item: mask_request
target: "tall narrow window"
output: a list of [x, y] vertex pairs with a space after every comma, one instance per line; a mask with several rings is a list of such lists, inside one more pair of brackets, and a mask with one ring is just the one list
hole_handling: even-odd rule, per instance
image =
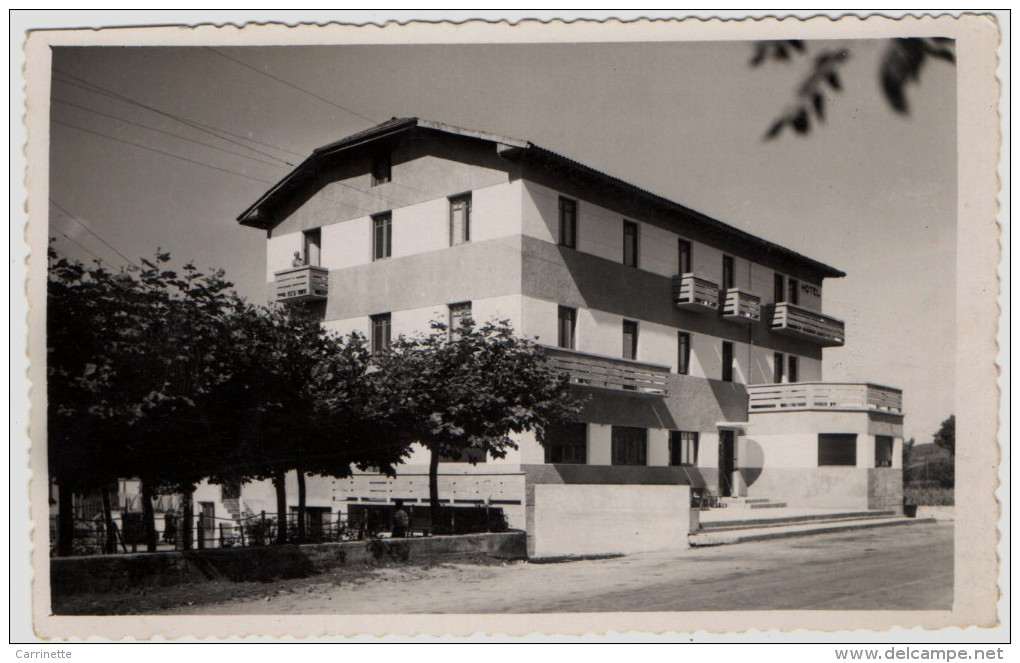
[[452, 341], [459, 338], [462, 331], [463, 324], [471, 318], [472, 313], [471, 302], [463, 302], [449, 305], [449, 336]]
[[390, 347], [391, 337], [391, 314], [387, 313], [371, 316], [371, 345], [373, 353], [378, 353], [386, 351]]
[[680, 274], [693, 273], [692, 250], [692, 245], [690, 241], [683, 239], [678, 239], [678, 265]]
[[796, 279], [790, 278], [788, 281], [788, 290], [787, 301], [792, 304], [799, 304], [799, 283]]
[[890, 436], [875, 435], [875, 467], [892, 467], [894, 438]]
[[788, 358], [788, 378], [789, 382], [794, 383], [798, 382], [799, 377], [798, 374], [798, 357], [791, 354]]
[[619, 426], [612, 426], [611, 448], [612, 465], [647, 465], [647, 430], [642, 428]]
[[782, 383], [784, 376], [784, 366], [785, 358], [783, 353], [776, 352], [774, 355], [773, 367], [774, 365], [774, 383]]
[[548, 426], [545, 431], [545, 464], [585, 464], [587, 460], [587, 424], [571, 422]]
[[569, 248], [576, 248], [577, 230], [577, 201], [560, 196], [559, 201], [559, 244]]
[[670, 460], [669, 462], [671, 466], [691, 466], [696, 465], [697, 461], [699, 438], [699, 433], [691, 431], [671, 431], [669, 441], [669, 450]]
[[577, 314], [576, 309], [563, 306], [558, 307], [558, 347], [568, 349], [575, 349], [576, 318]]
[[638, 267], [638, 227], [637, 223], [625, 220], [623, 223], [623, 264], [629, 266], [634, 267]]
[[471, 205], [472, 201], [471, 194], [467, 194], [450, 198], [450, 246], [470, 242], [470, 221]]
[[779, 273], [774, 273], [774, 286], [773, 299], [774, 303], [779, 303], [785, 301], [785, 280], [783, 275]]
[[721, 380], [728, 382], [733, 382], [733, 342], [723, 341], [722, 344], [722, 373]]
[[391, 157], [389, 153], [381, 153], [373, 156], [372, 167], [372, 176], [371, 183], [373, 187], [391, 181]]
[[678, 332], [678, 364], [677, 372], [682, 375], [689, 374], [691, 348], [691, 335], [687, 332]]
[[319, 266], [321, 258], [321, 229], [317, 229], [308, 230], [303, 233], [304, 255], [304, 265]]
[[734, 278], [734, 257], [727, 255], [723, 255], [722, 260], [722, 289], [725, 291], [735, 287]]
[[633, 360], [637, 358], [638, 332], [638, 323], [634, 321], [624, 320], [622, 328], [623, 330], [623, 339], [622, 358]]
[[373, 216], [373, 259], [378, 260], [391, 257], [392, 252], [392, 214], [388, 212]]

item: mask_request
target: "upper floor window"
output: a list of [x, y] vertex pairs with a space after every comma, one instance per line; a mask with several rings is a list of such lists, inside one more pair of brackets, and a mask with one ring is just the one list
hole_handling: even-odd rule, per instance
[[677, 373], [685, 375], [689, 374], [691, 348], [691, 335], [687, 332], [678, 332], [678, 364]]
[[680, 274], [693, 273], [693, 248], [691, 242], [682, 238], [678, 240], [678, 265]]
[[774, 273], [774, 280], [773, 299], [774, 303], [779, 303], [785, 301], [785, 279], [783, 275], [779, 273]]
[[371, 316], [371, 347], [373, 353], [378, 353], [386, 351], [390, 347], [391, 339], [391, 314], [386, 313]]
[[722, 260], [722, 289], [725, 291], [735, 287], [734, 264], [734, 257], [727, 255], [723, 255]]
[[774, 371], [774, 383], [782, 383], [784, 376], [784, 366], [785, 358], [783, 353], [776, 352], [774, 355], [773, 365]]
[[622, 353], [624, 359], [636, 360], [637, 356], [638, 334], [638, 323], [634, 321], [624, 320], [622, 326], [622, 338], [623, 342]]
[[575, 349], [576, 318], [577, 314], [576, 309], [563, 306], [558, 307], [558, 347], [568, 349]]
[[373, 157], [372, 165], [371, 182], [372, 186], [376, 186], [391, 181], [391, 155], [387, 152], [378, 154]]
[[799, 284], [798, 280], [789, 277], [787, 285], [788, 295], [786, 301], [795, 305], [799, 303]]
[[545, 456], [545, 464], [585, 464], [587, 460], [587, 425], [583, 423], [576, 423], [571, 422], [546, 427], [544, 444]]
[[471, 193], [449, 198], [450, 208], [450, 246], [466, 243], [470, 241], [470, 219], [472, 199]]
[[577, 242], [577, 201], [560, 196], [559, 201], [559, 244], [569, 248], [576, 248]]
[[798, 382], [799, 376], [798, 357], [791, 354], [788, 358], [788, 381], [792, 383]]
[[463, 302], [449, 305], [449, 336], [451, 340], [458, 339], [461, 332], [463, 324], [471, 318], [472, 313], [471, 302]]
[[722, 341], [722, 359], [721, 380], [728, 382], [733, 382], [733, 371], [734, 347], [732, 342], [726, 341]]
[[619, 426], [613, 426], [611, 438], [611, 456], [613, 465], [647, 465], [647, 430], [642, 428]]
[[857, 438], [856, 434], [844, 434], [818, 433], [818, 466], [856, 466], [857, 462], [856, 455], [856, 446]]
[[631, 221], [624, 220], [623, 225], [623, 264], [627, 266], [638, 267], [638, 224]]
[[315, 229], [303, 231], [303, 243], [304, 253], [303, 264], [306, 266], [316, 266], [320, 265], [321, 257], [321, 229]]
[[473, 447], [469, 447], [452, 453], [440, 452], [440, 461], [444, 462], [461, 463], [469, 463], [473, 464], [484, 463], [487, 461], [487, 455], [484, 449], [480, 449]]
[[670, 466], [691, 466], [696, 465], [697, 460], [699, 437], [699, 433], [691, 431], [671, 431], [669, 441]]
[[373, 225], [373, 259], [378, 260], [391, 257], [392, 251], [392, 215], [389, 211], [372, 217]]

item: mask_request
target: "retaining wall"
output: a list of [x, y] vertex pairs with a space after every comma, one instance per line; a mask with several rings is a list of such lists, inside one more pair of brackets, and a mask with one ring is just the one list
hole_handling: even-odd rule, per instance
[[132, 589], [204, 582], [219, 579], [235, 581], [266, 581], [274, 579], [303, 577], [345, 566], [362, 565], [375, 566], [396, 562], [423, 563], [472, 555], [484, 555], [507, 559], [522, 559], [526, 557], [526, 538], [523, 532], [500, 533], [403, 539], [381, 539], [335, 543], [216, 549], [197, 551], [144, 553], [117, 555], [53, 558], [50, 564], [51, 590], [54, 596], [87, 593], [120, 592]]

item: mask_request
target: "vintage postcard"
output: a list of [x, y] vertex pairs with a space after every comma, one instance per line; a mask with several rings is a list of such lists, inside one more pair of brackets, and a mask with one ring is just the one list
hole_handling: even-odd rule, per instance
[[895, 628], [993, 627], [999, 620], [1000, 542], [1010, 537], [999, 485], [998, 293], [999, 27], [990, 15], [818, 19], [447, 22], [211, 25], [32, 31], [25, 45], [30, 420], [20, 432], [30, 460], [32, 628], [46, 640], [260, 636], [721, 634], [841, 632], [849, 641]]

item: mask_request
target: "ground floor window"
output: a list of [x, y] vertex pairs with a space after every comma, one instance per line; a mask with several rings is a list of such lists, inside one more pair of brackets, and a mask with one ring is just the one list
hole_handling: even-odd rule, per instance
[[587, 425], [583, 423], [565, 423], [548, 427], [545, 432], [545, 464], [585, 464], [587, 460]]
[[875, 437], [875, 467], [892, 467], [893, 453], [893, 437], [880, 435]]
[[698, 451], [699, 437], [698, 432], [686, 431], [671, 431], [669, 441], [670, 465], [675, 466], [692, 466], [696, 464]]
[[819, 433], [818, 438], [818, 466], [856, 466], [856, 457], [857, 435], [853, 434]]
[[647, 465], [647, 430], [643, 428], [616, 426], [612, 426], [612, 465]]

